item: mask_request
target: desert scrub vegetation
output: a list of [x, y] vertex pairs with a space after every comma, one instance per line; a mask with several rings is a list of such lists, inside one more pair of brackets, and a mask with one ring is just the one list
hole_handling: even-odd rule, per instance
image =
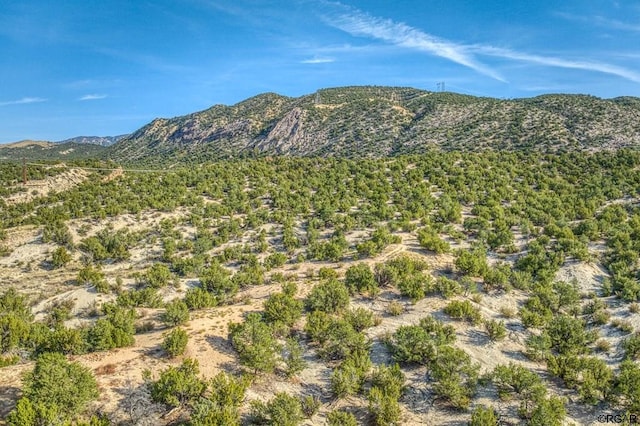
[[[500, 372], [483, 392], [495, 393], [517, 405], [511, 416], [532, 424], [557, 424], [566, 413], [586, 404], [613, 410], [637, 410], [638, 345], [633, 324], [639, 301], [640, 211], [638, 207], [640, 154], [632, 150], [585, 154], [573, 153], [443, 152], [379, 159], [306, 158], [252, 158], [206, 163], [147, 174], [126, 173], [116, 180], [89, 179], [66, 191], [0, 208], [0, 239], [9, 249], [17, 227], [31, 226], [48, 246], [46, 259], [6, 266], [21, 273], [45, 273], [53, 265], [52, 277], [63, 276], [85, 288], [73, 288], [109, 300], [79, 327], [70, 325], [75, 311], [50, 303], [34, 316], [39, 301], [16, 290], [0, 293], [0, 354], [7, 364], [21, 364], [49, 352], [75, 356], [133, 345], [136, 321], [156, 324], [149, 332], [160, 334], [192, 317], [190, 324], [219, 315], [218, 331], [239, 308], [248, 313], [230, 325], [228, 337], [238, 362], [256, 381], [284, 382], [295, 389], [309, 364], [325, 366], [331, 372], [322, 392], [343, 402], [338, 411], [323, 404], [310, 421], [348, 424], [366, 419], [379, 424], [401, 423], [413, 415], [402, 389], [416, 384], [415, 375], [399, 376], [417, 368], [438, 411], [453, 407], [460, 422], [495, 424], [495, 411], [477, 407], [476, 389], [487, 385], [478, 372], [475, 345], [497, 357], [507, 356], [503, 347], [521, 344], [516, 350], [535, 362], [537, 379], [520, 371]], [[187, 386], [176, 402], [169, 391], [148, 387], [166, 412], [176, 406], [192, 424], [237, 424], [250, 407], [243, 395], [222, 403], [192, 365], [175, 364], [160, 386]], [[268, 424], [285, 409], [295, 422], [313, 412], [314, 403], [302, 404], [303, 395], [291, 393], [290, 397], [270, 395], [253, 413]], [[588, 262], [602, 270], [603, 281], [563, 279], [574, 269], [584, 270]], [[387, 345], [394, 366], [379, 365], [379, 339]], [[551, 382], [574, 402], [567, 405], [551, 391], [542, 392]], [[224, 376], [230, 387], [254, 386], [235, 377]], [[108, 227], [123, 215], [136, 226]], [[457, 339], [455, 332], [480, 334], [481, 339]], [[499, 310], [501, 318], [492, 320], [491, 309]], [[509, 342], [486, 345], [487, 339]]]

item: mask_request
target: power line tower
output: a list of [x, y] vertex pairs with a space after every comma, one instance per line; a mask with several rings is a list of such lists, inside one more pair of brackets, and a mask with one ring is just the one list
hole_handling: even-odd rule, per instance
[[315, 101], [314, 101], [316, 105], [319, 105], [321, 102], [321, 97], [319, 91], [317, 91], [315, 95]]
[[444, 92], [445, 90], [445, 83], [444, 81], [442, 82], [438, 82], [437, 85], [437, 91], [440, 92]]

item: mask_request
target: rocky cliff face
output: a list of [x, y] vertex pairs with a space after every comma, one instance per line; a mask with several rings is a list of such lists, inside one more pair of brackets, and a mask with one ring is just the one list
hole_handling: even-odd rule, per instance
[[230, 157], [249, 154], [290, 155], [382, 156], [425, 151], [432, 148], [472, 150], [482, 149], [539, 150], [597, 150], [640, 145], [640, 101], [636, 98], [599, 99], [591, 96], [565, 95], [548, 95], [530, 99], [500, 100], [467, 96], [451, 93], [437, 93], [408, 88], [364, 87], [319, 90], [316, 94], [293, 98], [272, 94], [260, 95], [232, 106], [218, 105], [204, 111], [170, 119], [157, 119], [109, 148], [109, 155], [119, 161], [153, 160], [157, 156], [197, 157], [203, 159]]
[[72, 138], [57, 142], [55, 143], [63, 144], [67, 143], [84, 144], [99, 145], [105, 147], [109, 146], [114, 144], [128, 135], [120, 135], [116, 136], [106, 136], [102, 137], [98, 136], [80, 136]]

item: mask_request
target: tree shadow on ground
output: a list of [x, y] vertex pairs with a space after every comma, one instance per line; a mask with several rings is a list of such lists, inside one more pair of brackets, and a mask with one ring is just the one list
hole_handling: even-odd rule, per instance
[[9, 386], [2, 386], [0, 389], [0, 419], [6, 419], [7, 416], [15, 406], [15, 405], [21, 394], [21, 389], [17, 387]]

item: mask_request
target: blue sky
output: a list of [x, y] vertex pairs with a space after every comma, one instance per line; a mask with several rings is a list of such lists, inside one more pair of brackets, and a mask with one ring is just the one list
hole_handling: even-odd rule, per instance
[[132, 132], [156, 117], [171, 117], [205, 109], [217, 103], [232, 104], [265, 91], [298, 97], [321, 88], [351, 85], [409, 86], [433, 91], [442, 80], [449, 91], [502, 98], [530, 97], [545, 93], [584, 93], [601, 97], [640, 96], [640, 3], [635, 0], [424, 0], [412, 1], [365, 0], [323, 1], [297, 0], [100, 0], [0, 0], [0, 143], [28, 139], [59, 140], [80, 135], [114, 135]]

